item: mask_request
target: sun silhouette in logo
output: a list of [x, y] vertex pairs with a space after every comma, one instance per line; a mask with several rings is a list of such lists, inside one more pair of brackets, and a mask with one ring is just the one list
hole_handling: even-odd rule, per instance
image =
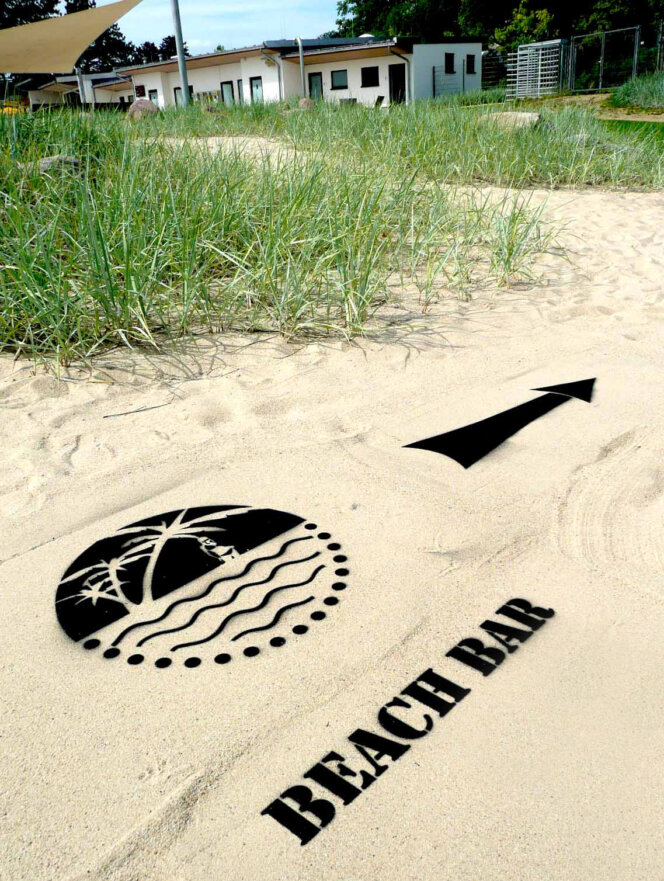
[[331, 535], [299, 516], [276, 510], [243, 506], [215, 506], [183, 509], [162, 514], [125, 526], [85, 550], [66, 570], [57, 589], [55, 606], [59, 624], [70, 638], [109, 660], [120, 658], [135, 666], [148, 662], [161, 669], [177, 664], [195, 668], [208, 661], [223, 665], [239, 656], [254, 657], [267, 647], [280, 648], [292, 637], [307, 634], [313, 622], [324, 621], [347, 586], [347, 557]]

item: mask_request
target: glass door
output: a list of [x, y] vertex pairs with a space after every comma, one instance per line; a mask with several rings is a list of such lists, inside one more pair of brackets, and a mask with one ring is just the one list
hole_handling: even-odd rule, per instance
[[263, 103], [263, 90], [262, 77], [258, 76], [259, 77], [250, 77], [250, 83], [251, 99], [252, 103]]
[[323, 80], [321, 71], [313, 73], [308, 73], [309, 97], [314, 100], [320, 100], [323, 96]]
[[230, 105], [234, 103], [234, 90], [232, 81], [226, 81], [220, 83], [221, 91], [221, 98], [224, 103]]

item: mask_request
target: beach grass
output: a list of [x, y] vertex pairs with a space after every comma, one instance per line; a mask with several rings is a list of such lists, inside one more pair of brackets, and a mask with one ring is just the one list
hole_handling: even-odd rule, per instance
[[609, 104], [615, 107], [628, 107], [638, 109], [664, 109], [664, 70], [662, 72], [641, 76], [627, 82], [614, 91], [609, 98]]
[[[551, 242], [541, 213], [516, 196], [488, 199], [472, 187], [456, 190], [451, 184], [494, 183], [507, 186], [577, 184], [652, 186], [661, 184], [663, 150], [649, 150], [650, 140], [606, 132], [584, 114], [563, 111], [531, 131], [506, 131], [485, 118], [487, 110], [431, 102], [388, 112], [322, 105], [307, 113], [268, 106], [237, 108], [218, 114], [203, 113], [200, 107], [168, 112], [131, 127], [122, 116], [71, 111], [0, 119], [0, 348], [28, 357], [65, 362], [86, 359], [107, 346], [164, 345], [169, 339], [194, 332], [263, 331], [295, 337], [327, 335], [347, 338], [370, 331], [379, 307], [398, 295], [393, 280], [417, 290], [423, 311], [439, 296], [468, 296], [475, 283], [505, 285], [529, 276], [532, 259]], [[290, 147], [266, 160], [235, 150], [211, 153], [193, 134], [266, 136]], [[70, 154], [82, 159], [82, 170], [40, 174], [35, 161], [53, 154]]]

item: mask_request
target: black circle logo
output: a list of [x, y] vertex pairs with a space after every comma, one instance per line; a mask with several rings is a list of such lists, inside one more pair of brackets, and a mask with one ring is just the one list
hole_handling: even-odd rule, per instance
[[347, 558], [338, 542], [326, 531], [296, 515], [275, 510], [228, 505], [172, 511], [125, 526], [109, 537], [96, 542], [73, 561], [62, 577], [55, 597], [57, 620], [70, 638], [107, 659], [124, 659], [129, 665], [151, 664], [160, 669], [178, 665], [193, 669], [205, 662], [224, 665], [239, 657], [253, 658], [268, 648], [281, 648], [289, 639], [305, 635], [316, 622], [324, 621], [347, 585]]

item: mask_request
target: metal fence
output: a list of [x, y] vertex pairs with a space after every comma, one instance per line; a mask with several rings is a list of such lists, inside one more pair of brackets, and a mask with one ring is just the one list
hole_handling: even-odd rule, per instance
[[573, 36], [570, 43], [569, 75], [567, 85], [570, 91], [582, 92], [600, 91], [604, 89], [617, 87], [637, 75], [640, 43], [640, 27], [636, 27], [577, 35]]
[[564, 87], [575, 92], [590, 92], [616, 88], [636, 76], [662, 70], [664, 66], [664, 41], [661, 23], [657, 31], [643, 29], [639, 26], [577, 35], [571, 37], [568, 69]]
[[555, 94], [560, 91], [563, 73], [566, 63], [566, 45], [562, 39], [521, 45], [515, 53], [509, 53], [507, 64], [507, 98], [538, 97]]
[[494, 49], [489, 49], [482, 52], [481, 87], [484, 90], [502, 87], [506, 86], [507, 74], [507, 55]]

